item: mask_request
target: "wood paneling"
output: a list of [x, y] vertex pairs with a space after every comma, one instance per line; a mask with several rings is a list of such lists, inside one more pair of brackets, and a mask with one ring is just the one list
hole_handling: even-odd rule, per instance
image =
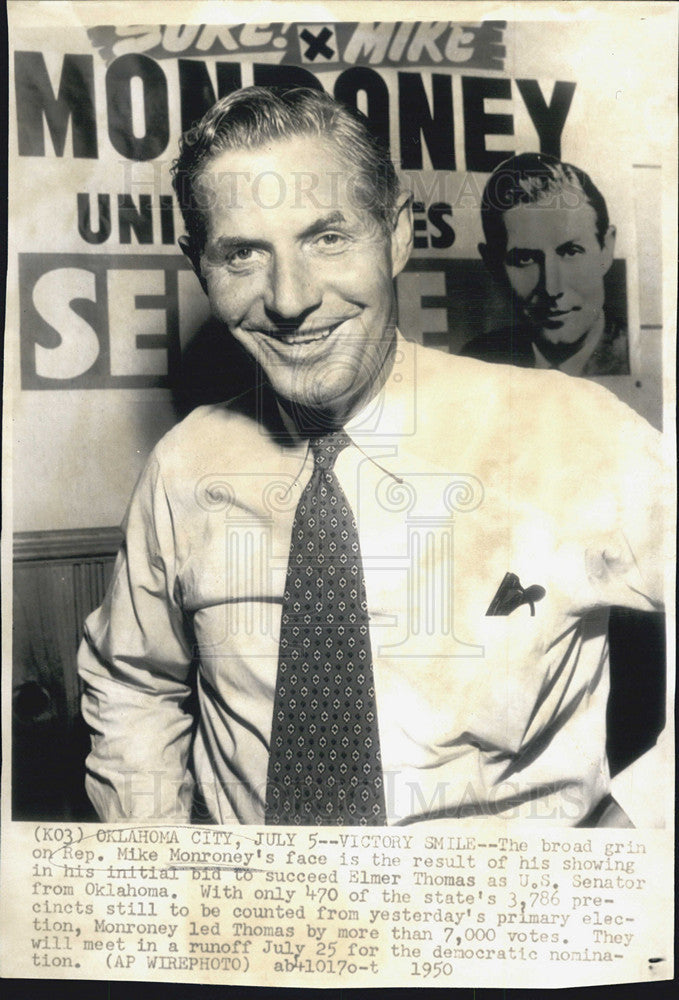
[[89, 741], [80, 714], [80, 689], [75, 660], [86, 617], [103, 599], [121, 537], [118, 529], [18, 534], [14, 541], [13, 618], [13, 810], [14, 819], [92, 818], [83, 788], [83, 763]]

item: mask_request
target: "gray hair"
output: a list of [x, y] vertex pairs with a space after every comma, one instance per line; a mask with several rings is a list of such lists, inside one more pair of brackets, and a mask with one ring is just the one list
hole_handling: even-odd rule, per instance
[[372, 132], [367, 118], [359, 111], [336, 101], [323, 91], [300, 87], [283, 89], [252, 86], [238, 90], [222, 98], [209, 109], [202, 119], [181, 137], [179, 155], [172, 167], [173, 186], [182, 212], [187, 233], [194, 247], [202, 248], [205, 238], [204, 208], [196, 194], [194, 183], [210, 161], [226, 150], [255, 149], [271, 141], [303, 136], [319, 136], [334, 141], [342, 157], [357, 170], [352, 186], [359, 205], [368, 210], [386, 231], [391, 231], [399, 188], [398, 180], [386, 144]]

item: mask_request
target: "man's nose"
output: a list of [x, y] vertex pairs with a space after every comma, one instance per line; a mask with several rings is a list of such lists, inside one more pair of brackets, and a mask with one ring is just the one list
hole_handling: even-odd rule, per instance
[[280, 325], [300, 325], [304, 318], [320, 304], [322, 295], [312, 273], [304, 261], [297, 259], [279, 260], [274, 262], [270, 273], [265, 303], [267, 313], [273, 321]]
[[543, 282], [546, 295], [551, 298], [557, 298], [561, 296], [563, 292], [563, 279], [561, 267], [561, 259], [555, 254], [546, 254], [544, 259], [543, 268]]

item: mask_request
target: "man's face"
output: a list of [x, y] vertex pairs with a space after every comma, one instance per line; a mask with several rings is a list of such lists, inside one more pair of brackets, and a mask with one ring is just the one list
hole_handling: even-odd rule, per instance
[[507, 238], [503, 268], [525, 318], [537, 335], [554, 344], [573, 344], [588, 333], [601, 316], [604, 303], [604, 277], [612, 262], [615, 231], [610, 227], [602, 247], [596, 234], [596, 214], [591, 205], [583, 201], [576, 207], [555, 207], [539, 202], [514, 206], [503, 215]]
[[388, 368], [394, 339], [394, 310], [393, 277], [403, 268], [409, 252], [408, 209], [401, 210], [394, 230], [389, 235], [363, 206], [352, 182], [356, 170], [344, 161], [331, 140], [297, 136], [252, 150], [226, 151], [210, 161], [198, 180], [197, 195], [205, 198], [206, 241], [198, 262], [199, 274], [214, 314], [262, 368], [277, 395], [295, 405], [312, 408], [339, 420], [346, 419], [378, 390]]

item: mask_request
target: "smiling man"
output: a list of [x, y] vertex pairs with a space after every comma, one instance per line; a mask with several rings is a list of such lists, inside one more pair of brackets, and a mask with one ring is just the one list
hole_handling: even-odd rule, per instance
[[[107, 598], [88, 620], [79, 658], [84, 715], [93, 732], [86, 787], [101, 818], [189, 822], [358, 825], [497, 816], [561, 825], [598, 822], [610, 807], [605, 745], [607, 606], [616, 602], [647, 610], [661, 602], [659, 459], [655, 432], [603, 390], [549, 372], [518, 372], [510, 384], [499, 368], [422, 349], [397, 331], [394, 285], [413, 244], [410, 199], [399, 187], [389, 155], [360, 115], [316, 91], [248, 88], [221, 99], [183, 140], [173, 178], [188, 232], [182, 243], [222, 329], [257, 363], [258, 383], [233, 400], [196, 409], [157, 445], [137, 486], [124, 523], [125, 540]], [[533, 460], [549, 452], [553, 464]]]
[[[386, 176], [382, 191], [371, 186], [375, 154], [348, 116], [330, 144], [324, 135], [291, 135], [257, 151], [254, 176], [252, 148], [241, 148], [236, 122], [227, 139], [208, 150], [208, 164], [194, 147], [190, 168], [178, 165], [177, 186], [190, 188], [195, 202], [211, 205], [204, 232], [193, 231], [181, 243], [208, 295], [214, 315], [260, 365], [279, 400], [336, 417], [340, 424], [377, 391], [387, 374], [395, 344], [393, 278], [402, 269], [411, 248], [408, 196], [397, 194], [395, 176]], [[313, 174], [299, 167], [312, 163]]]
[[516, 316], [512, 325], [474, 338], [463, 347], [462, 355], [485, 360], [516, 364], [523, 367], [557, 368], [573, 375], [598, 375], [629, 374], [627, 334], [605, 305], [604, 279], [612, 264], [615, 242], [615, 227], [610, 224], [605, 200], [586, 173], [549, 155], [528, 153], [510, 158], [499, 165], [486, 183], [480, 211], [486, 240], [478, 248], [489, 271], [510, 291]]

